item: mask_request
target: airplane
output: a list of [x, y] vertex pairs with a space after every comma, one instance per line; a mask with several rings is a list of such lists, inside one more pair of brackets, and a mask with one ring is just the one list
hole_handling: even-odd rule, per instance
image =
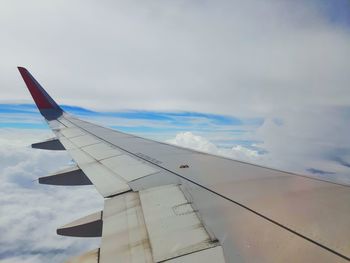
[[77, 118], [63, 110], [25, 68], [17, 67], [40, 112], [55, 135], [51, 140], [32, 144], [33, 148], [51, 150], [66, 150], [75, 163], [72, 167], [38, 179], [39, 183], [55, 185], [93, 185], [104, 198], [104, 206], [102, 210], [57, 228], [58, 235], [81, 237], [101, 237], [100, 247], [66, 262], [106, 263], [117, 262], [160, 262], [164, 263], [215, 262], [350, 262], [350, 186], [273, 169], [159, 142], [103, 127]]

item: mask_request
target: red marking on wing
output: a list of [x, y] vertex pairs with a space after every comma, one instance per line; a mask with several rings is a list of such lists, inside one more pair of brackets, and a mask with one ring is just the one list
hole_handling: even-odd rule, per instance
[[42, 92], [40, 88], [39, 84], [31, 75], [26, 69], [22, 67], [18, 67], [18, 69], [24, 81], [34, 100], [36, 104], [39, 109], [49, 109], [54, 108], [54, 105], [53, 105], [49, 102], [47, 98]]

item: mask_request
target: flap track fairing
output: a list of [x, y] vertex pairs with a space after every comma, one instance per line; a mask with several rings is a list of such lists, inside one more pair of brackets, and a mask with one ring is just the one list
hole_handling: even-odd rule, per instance
[[39, 183], [41, 184], [58, 185], [67, 186], [88, 185], [92, 185], [92, 183], [82, 170], [77, 166], [73, 166], [75, 167], [68, 168], [49, 176], [39, 178]]
[[58, 139], [54, 138], [46, 141], [35, 143], [31, 145], [32, 148], [46, 150], [65, 150], [64, 146], [61, 143]]

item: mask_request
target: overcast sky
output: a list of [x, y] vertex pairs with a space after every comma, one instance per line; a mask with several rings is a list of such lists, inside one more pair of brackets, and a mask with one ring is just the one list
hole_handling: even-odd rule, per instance
[[18, 65], [27, 67], [58, 103], [86, 108], [94, 113], [67, 106], [67, 111], [107, 126], [154, 139], [285, 170], [308, 174], [343, 183], [350, 183], [350, 73], [350, 2], [346, 0], [310, 0], [180, 1], [35, 1], [3, 0], [0, 4], [0, 198], [0, 260], [7, 262], [60, 262], [68, 257], [98, 246], [98, 240], [80, 240], [55, 236], [55, 229], [60, 225], [102, 208], [103, 201], [93, 187], [63, 188], [38, 186], [33, 180], [70, 164], [70, 158], [63, 153], [51, 153], [25, 148], [29, 143], [53, 136], [32, 105], [18, 105], [17, 103], [33, 103], [16, 68]]
[[29, 94], [23, 90], [23, 84], [15, 68], [18, 64], [29, 68], [60, 103], [99, 109], [139, 109], [176, 110], [180, 109], [241, 115], [270, 112], [279, 108], [297, 108], [301, 105], [350, 105], [350, 100], [348, 84], [350, 80], [350, 29], [349, 1], [343, 0], [316, 0], [304, 1], [300, 0], [194, 1], [106, 1], [102, 3], [95, 1], [26, 1], [10, 0], [1, 2], [0, 15], [1, 49], [1, 78], [0, 83], [2, 100], [29, 99]]

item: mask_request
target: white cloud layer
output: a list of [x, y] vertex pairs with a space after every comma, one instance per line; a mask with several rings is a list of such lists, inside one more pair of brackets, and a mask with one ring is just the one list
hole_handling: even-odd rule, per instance
[[348, 85], [350, 78], [350, 32], [346, 24], [337, 23], [336, 19], [342, 10], [332, 9], [323, 0], [299, 1], [250, 0], [246, 1], [106, 1], [102, 4], [94, 1], [76, 1], [68, 5], [61, 1], [32, 1], [6, 0], [1, 3], [0, 16], [0, 30], [2, 34], [1, 62], [0, 66], [3, 77], [0, 81], [2, 99], [29, 99], [29, 94], [24, 89], [24, 85], [15, 67], [20, 64], [28, 67], [60, 103], [84, 106], [88, 108], [111, 109], [127, 108], [138, 109], [179, 109], [235, 115], [258, 114], [264, 115], [281, 109], [297, 108], [301, 105], [350, 105], [350, 95]]
[[224, 148], [220, 148], [205, 138], [201, 136], [195, 135], [191, 132], [182, 132], [177, 134], [175, 138], [167, 140], [167, 142], [176, 145], [200, 151], [217, 155], [225, 156], [230, 158], [239, 160], [253, 162], [251, 161], [256, 161], [259, 159], [259, 155], [257, 151], [249, 149], [240, 145], [236, 145], [229, 149]]
[[[55, 232], [58, 227], [88, 214], [102, 209], [103, 200], [92, 186], [82, 187], [59, 187], [40, 185], [33, 180], [57, 170], [68, 164], [70, 160], [66, 153], [37, 150], [25, 148], [30, 138], [46, 138], [49, 132], [11, 131], [0, 130], [0, 138], [7, 141], [7, 145], [1, 143], [0, 154], [0, 241], [0, 262], [62, 262], [73, 255], [98, 247], [99, 240], [77, 239], [57, 236]], [[17, 146], [10, 146], [9, 144], [17, 144]]]

